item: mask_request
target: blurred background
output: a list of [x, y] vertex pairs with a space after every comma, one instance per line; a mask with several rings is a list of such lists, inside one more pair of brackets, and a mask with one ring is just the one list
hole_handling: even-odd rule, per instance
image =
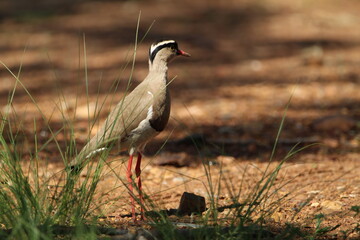
[[[179, 58], [170, 64], [169, 79], [176, 78], [171, 84], [172, 104], [171, 118], [165, 131], [147, 146], [143, 175], [145, 192], [155, 201], [161, 202], [161, 209], [177, 208], [182, 193], [187, 190], [203, 196], [208, 196], [203, 184], [207, 182], [201, 163], [215, 165], [212, 170], [221, 171], [234, 189], [242, 188], [241, 197], [246, 197], [269, 167], [268, 163], [280, 124], [286, 109], [287, 113], [274, 160], [275, 165], [297, 144], [301, 147], [316, 143], [289, 160], [276, 180], [282, 186], [276, 194], [285, 195], [296, 192], [292, 198], [283, 202], [271, 218], [285, 226], [294, 220], [302, 226], [314, 228], [314, 214], [325, 213], [329, 226], [342, 225], [337, 231], [357, 228], [359, 221], [349, 209], [358, 205], [360, 156], [360, 0], [230, 0], [226, 1], [186, 0], [79, 1], [63, 0], [0, 0], [0, 60], [9, 70], [0, 65], [0, 114], [10, 113], [11, 121], [3, 136], [14, 140], [23, 153], [21, 159], [27, 160], [34, 156], [34, 132], [41, 150], [35, 156], [44, 167], [44, 176], [54, 176], [62, 172], [64, 165], [57, 143], [51, 140], [50, 127], [55, 133], [61, 152], [68, 150], [71, 133], [76, 139], [76, 148], [80, 149], [113, 107], [124, 95], [130, 72], [138, 19], [140, 15], [139, 40], [145, 37], [138, 47], [131, 89], [144, 79], [148, 71], [148, 50], [151, 43], [161, 38], [176, 39], [181, 49], [191, 54], [192, 58]], [[115, 205], [104, 213], [116, 222], [122, 214], [128, 214], [127, 192], [114, 172], [124, 172], [119, 176], [125, 176], [125, 167], [119, 159], [126, 159], [126, 155], [107, 160], [113, 171], [105, 170], [97, 189], [107, 192], [105, 198], [114, 199]], [[226, 191], [219, 197], [221, 206], [229, 204], [231, 197]], [[7, 104], [14, 88], [16, 88], [12, 105]], [[18, 76], [21, 82], [16, 84], [14, 76]]]
[[[287, 151], [296, 143], [323, 143], [318, 147], [311, 148], [313, 152], [323, 154], [357, 153], [359, 149], [360, 95], [360, 32], [359, 1], [354, 0], [344, 1], [333, 0], [319, 1], [302, 0], [288, 1], [283, 0], [181, 1], [160, 0], [156, 1], [130, 1], [8, 0], [0, 1], [0, 60], [19, 77], [49, 120], [48, 124], [56, 129], [63, 125], [63, 112], [73, 123], [80, 148], [86, 140], [88, 129], [88, 104], [91, 112], [95, 112], [95, 102], [104, 100], [110, 93], [113, 97], [100, 114], [100, 120], [105, 118], [110, 107], [123, 96], [129, 74], [129, 67], [123, 71], [126, 62], [131, 59], [135, 38], [137, 21], [140, 15], [139, 39], [149, 31], [137, 52], [133, 87], [146, 76], [148, 48], [153, 41], [162, 38], [171, 38], [178, 41], [180, 48], [192, 54], [190, 59], [178, 59], [170, 65], [169, 77], [178, 76], [171, 84], [173, 103], [172, 119], [168, 128], [148, 149], [150, 156], [170, 136], [164, 152], [189, 154], [193, 160], [185, 164], [196, 163], [195, 150], [189, 137], [199, 141], [203, 155], [216, 156], [226, 154], [239, 159], [267, 160], [288, 101], [292, 97], [280, 143], [280, 150]], [[23, 126], [33, 127], [33, 119], [45, 123], [23, 88], [18, 85], [13, 105]], [[2, 112], [6, 112], [9, 93], [14, 87], [15, 80], [3, 66], [0, 70], [0, 101]], [[85, 85], [85, 68], [89, 85], [89, 105], [87, 101]], [[36, 131], [43, 132], [44, 142], [48, 137], [45, 127], [38, 124]], [[115, 95], [112, 87], [115, 81], [120, 83]], [[84, 42], [86, 47], [86, 58], [84, 51]]]

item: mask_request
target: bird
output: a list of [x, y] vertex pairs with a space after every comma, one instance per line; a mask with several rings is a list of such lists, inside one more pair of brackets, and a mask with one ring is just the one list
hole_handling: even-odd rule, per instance
[[132, 91], [120, 101], [110, 113], [97, 132], [87, 143], [70, 163], [69, 166], [74, 171], [78, 171], [82, 169], [85, 162], [104, 151], [114, 149], [120, 151], [128, 150], [129, 156], [126, 175], [128, 188], [130, 197], [132, 219], [136, 222], [135, 203], [133, 191], [132, 168], [133, 158], [137, 153], [137, 160], [135, 168], [136, 178], [141, 210], [141, 220], [145, 220], [145, 216], [143, 206], [143, 200], [141, 176], [141, 162], [144, 149], [148, 142], [165, 129], [170, 116], [171, 103], [169, 90], [168, 88], [169, 82], [167, 74], [168, 70], [168, 63], [176, 57], [181, 56], [190, 57], [190, 54], [179, 49], [178, 44], [175, 40], [168, 39], [162, 40], [155, 41], [150, 47], [149, 52], [149, 70], [145, 79]]

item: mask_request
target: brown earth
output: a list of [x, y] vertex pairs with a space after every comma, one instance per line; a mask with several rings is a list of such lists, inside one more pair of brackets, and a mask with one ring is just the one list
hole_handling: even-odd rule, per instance
[[[282, 160], [295, 144], [300, 143], [298, 147], [319, 143], [303, 150], [287, 161], [276, 180], [276, 187], [289, 182], [280, 188], [271, 200], [291, 193], [268, 220], [274, 227], [283, 227], [286, 222], [291, 221], [306, 229], [313, 230], [315, 225], [314, 215], [325, 213], [324, 226], [342, 225], [326, 237], [340, 238], [343, 231], [354, 229], [360, 218], [349, 208], [359, 205], [360, 189], [360, 139], [360, 27], [360, 2], [355, 0], [341, 1], [330, 0], [324, 1], [204, 1], [85, 1], [72, 4], [68, 1], [44, 4], [40, 1], [32, 6], [22, 2], [3, 1], [0, 5], [0, 60], [17, 76], [21, 65], [20, 80], [31, 94], [47, 120], [44, 120], [23, 87], [18, 84], [11, 110], [7, 104], [9, 93], [14, 87], [15, 79], [4, 67], [0, 67], [0, 101], [2, 114], [15, 110], [18, 127], [24, 129], [18, 137], [25, 151], [32, 151], [34, 130], [41, 145], [51, 137], [47, 124], [56, 132], [64, 125], [64, 118], [74, 126], [78, 149], [84, 144], [88, 136], [88, 112], [100, 112], [98, 103], [105, 102], [100, 114], [100, 122], [105, 118], [111, 106], [123, 96], [130, 70], [122, 68], [131, 57], [139, 12], [142, 11], [138, 37], [142, 38], [155, 19], [155, 22], [144, 41], [140, 44], [137, 52], [133, 86], [142, 80], [147, 72], [147, 49], [153, 40], [169, 37], [177, 40], [181, 48], [193, 54], [191, 59], [178, 59], [171, 65], [169, 75], [178, 77], [171, 83], [172, 102], [172, 118], [167, 129], [148, 146], [143, 172], [144, 190], [161, 209], [176, 208], [184, 190], [206, 197], [208, 186], [202, 161], [210, 165], [215, 182], [221, 170], [223, 178], [219, 205], [231, 204], [231, 194], [225, 180], [230, 181], [236, 193], [242, 182], [241, 199], [250, 191], [265, 171], [287, 103], [291, 99], [274, 160], [270, 165], [271, 170]], [[120, 217], [129, 213], [127, 194], [116, 173], [123, 179], [126, 155], [109, 159], [109, 166], [99, 186], [99, 203], [105, 203], [103, 211], [106, 217], [104, 221], [121, 226], [127, 225], [130, 219]], [[54, 174], [64, 167], [56, 143], [50, 142], [41, 154], [41, 158], [49, 162], [47, 176]], [[61, 131], [56, 137], [64, 151], [69, 139], [69, 131]], [[85, 64], [88, 83], [89, 98], [86, 97]], [[119, 86], [115, 95], [112, 86], [118, 81]], [[358, 236], [355, 231], [350, 236], [354, 238]], [[84, 54], [84, 41], [86, 45], [86, 58]], [[191, 137], [197, 141], [196, 149]], [[92, 134], [98, 129], [95, 123]], [[177, 168], [168, 164], [182, 166]]]

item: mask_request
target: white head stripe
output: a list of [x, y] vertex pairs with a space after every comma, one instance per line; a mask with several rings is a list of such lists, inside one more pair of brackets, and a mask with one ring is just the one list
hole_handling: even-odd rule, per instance
[[158, 47], [165, 44], [171, 43], [175, 43], [175, 41], [173, 40], [164, 40], [166, 41], [162, 41], [156, 44], [151, 46], [150, 51], [151, 53]]

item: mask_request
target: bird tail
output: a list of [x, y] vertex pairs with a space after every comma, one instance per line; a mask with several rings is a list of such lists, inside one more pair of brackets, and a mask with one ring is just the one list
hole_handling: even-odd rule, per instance
[[70, 163], [67, 167], [68, 172], [71, 174], [79, 174], [82, 170], [85, 167], [81, 164], [72, 164]]
[[87, 149], [88, 146], [85, 146], [75, 158], [71, 161], [70, 162], [67, 167], [69, 172], [74, 173], [80, 173], [84, 167], [88, 162], [91, 159], [100, 153], [109, 149], [106, 147], [101, 147], [89, 152]]

